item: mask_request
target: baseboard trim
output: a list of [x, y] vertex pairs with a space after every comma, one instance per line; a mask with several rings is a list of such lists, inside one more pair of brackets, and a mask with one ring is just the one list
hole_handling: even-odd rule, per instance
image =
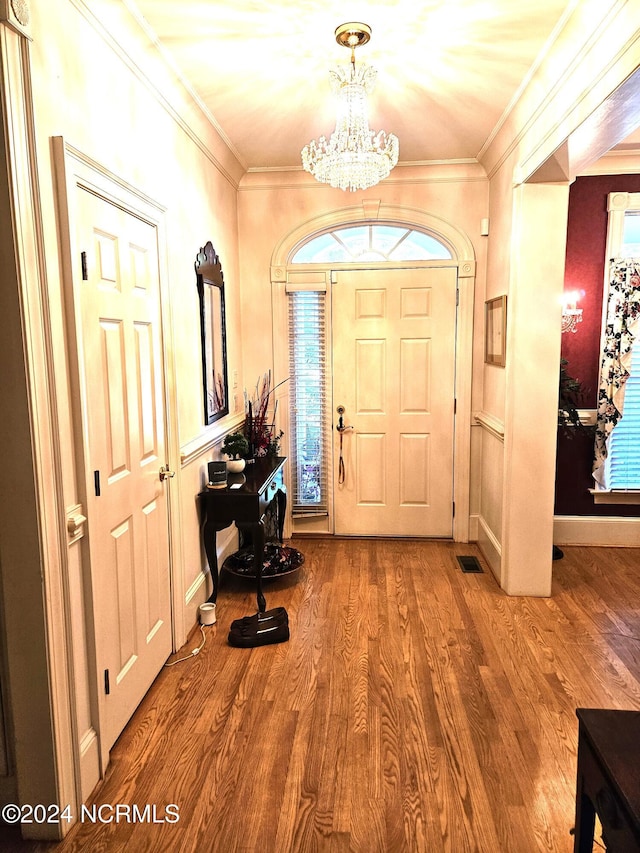
[[479, 516], [476, 514], [470, 514], [469, 519], [469, 542], [477, 542], [479, 537], [478, 535], [479, 527]]
[[633, 517], [628, 518], [597, 516], [554, 516], [554, 544], [559, 545], [575, 545], [599, 547], [640, 547], [640, 519]]
[[477, 544], [482, 554], [499, 584], [501, 581], [501, 568], [502, 564], [501, 551], [501, 545], [497, 538], [483, 517], [480, 514], [477, 518], [478, 527], [477, 534]]

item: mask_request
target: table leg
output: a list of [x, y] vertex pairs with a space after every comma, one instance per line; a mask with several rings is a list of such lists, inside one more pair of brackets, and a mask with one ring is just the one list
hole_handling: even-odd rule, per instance
[[216, 538], [217, 529], [215, 525], [209, 521], [205, 521], [203, 532], [203, 539], [208, 563], [212, 580], [212, 592], [206, 602], [215, 603], [217, 599], [218, 589], [218, 580], [219, 574], [217, 556], [217, 536]]
[[595, 808], [589, 797], [584, 794], [582, 788], [582, 779], [579, 777], [576, 795], [575, 833], [574, 840], [574, 853], [592, 853], [595, 830]]
[[283, 541], [284, 524], [287, 502], [287, 497], [286, 490], [283, 485], [278, 491], [276, 495], [277, 505], [278, 531], [278, 538], [281, 545]]
[[256, 580], [257, 594], [257, 601], [258, 611], [262, 613], [266, 611], [266, 601], [262, 591], [262, 577], [264, 556], [265, 544], [265, 533], [263, 520], [252, 526], [254, 557], [254, 568]]

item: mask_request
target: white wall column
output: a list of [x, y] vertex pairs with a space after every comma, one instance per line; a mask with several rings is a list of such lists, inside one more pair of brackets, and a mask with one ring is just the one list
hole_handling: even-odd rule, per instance
[[[0, 445], [4, 448], [0, 493], [0, 589], [4, 654], [1, 691], [8, 710], [9, 784], [0, 789], [3, 798], [12, 795], [18, 804], [70, 805], [77, 814], [72, 715], [69, 704], [70, 687], [64, 578], [66, 543], [60, 484], [59, 438], [56, 414], [51, 344], [31, 92], [27, 2], [0, 2], [0, 221], [0, 264], [3, 274], [0, 302], [3, 330], [0, 342], [3, 406], [0, 422]], [[56, 838], [69, 827], [63, 820], [60, 824], [24, 824], [24, 838]]]
[[507, 339], [502, 544], [502, 586], [509, 595], [547, 596], [551, 594], [555, 467], [561, 331], [561, 297], [564, 277], [569, 184], [557, 184], [523, 184], [514, 189], [513, 224], [510, 261], [511, 265], [507, 312]]

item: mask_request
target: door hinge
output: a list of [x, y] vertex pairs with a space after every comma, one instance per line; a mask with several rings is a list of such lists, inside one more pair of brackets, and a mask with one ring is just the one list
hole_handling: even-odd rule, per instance
[[457, 400], [458, 399], [454, 398], [454, 403], [453, 412], [455, 416], [457, 412]]
[[108, 695], [110, 694], [110, 688], [109, 669], [105, 669], [104, 674], [104, 682], [105, 694]]
[[453, 501], [452, 504], [452, 517], [456, 518], [455, 517], [455, 501]]
[[82, 279], [82, 280], [87, 282], [88, 278], [87, 254], [84, 250], [81, 254]]
[[460, 293], [459, 288], [456, 288], [456, 307], [459, 306], [459, 297]]
[[94, 473], [94, 477], [95, 497], [99, 497], [101, 493], [100, 482], [100, 470], [95, 470]]

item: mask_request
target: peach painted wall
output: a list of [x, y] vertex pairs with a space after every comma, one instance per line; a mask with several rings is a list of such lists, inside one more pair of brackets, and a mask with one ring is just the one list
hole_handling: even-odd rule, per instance
[[[412, 209], [441, 219], [463, 232], [472, 243], [477, 263], [474, 321], [475, 333], [471, 384], [472, 390], [472, 409], [479, 408], [482, 397], [482, 341], [484, 290], [487, 238], [480, 235], [481, 220], [487, 217], [488, 183], [482, 169], [476, 163], [444, 166], [399, 167], [381, 184], [364, 192], [348, 193], [315, 183], [304, 173], [270, 173], [266, 175], [248, 175], [242, 180], [239, 196], [240, 243], [243, 248], [240, 259], [243, 325], [248, 332], [243, 333], [243, 360], [247, 381], [254, 381], [274, 364], [272, 329], [271, 272], [272, 255], [277, 245], [304, 223], [345, 208], [354, 208], [353, 217], [362, 221], [364, 217], [362, 202], [374, 200], [406, 210], [403, 217], [409, 216]], [[476, 517], [478, 504], [473, 491], [479, 481], [479, 455], [472, 452], [471, 469], [470, 515]], [[472, 448], [479, 445], [472, 437]], [[308, 233], [312, 234], [314, 225], [310, 224]]]
[[[239, 195], [239, 235], [242, 248], [240, 261], [243, 324], [252, 331], [243, 337], [243, 359], [247, 378], [256, 377], [272, 365], [270, 266], [274, 249], [288, 234], [305, 222], [343, 208], [361, 205], [363, 200], [378, 200], [385, 204], [417, 209], [446, 220], [468, 235], [476, 254], [478, 273], [476, 289], [478, 306], [483, 300], [486, 238], [480, 236], [480, 220], [487, 216], [488, 185], [483, 170], [473, 163], [452, 166], [397, 167], [388, 179], [375, 187], [363, 192], [347, 193], [315, 182], [304, 173], [285, 173], [249, 174], [242, 179]], [[476, 387], [476, 400], [480, 399], [480, 391]]]

